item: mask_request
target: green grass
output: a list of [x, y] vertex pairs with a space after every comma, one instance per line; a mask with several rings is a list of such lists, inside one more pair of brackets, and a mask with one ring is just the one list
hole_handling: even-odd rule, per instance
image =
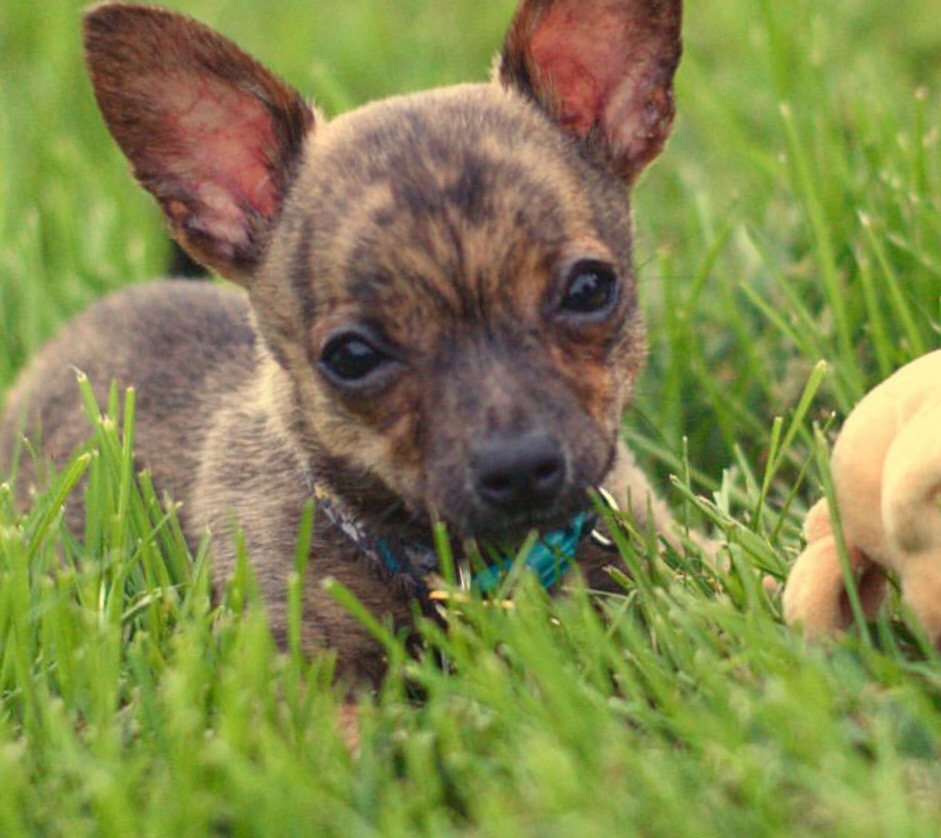
[[[681, 516], [708, 526], [726, 545], [730, 571], [710, 572], [694, 555], [647, 563], [650, 546], [638, 532], [624, 541], [624, 595], [593, 602], [582, 591], [552, 603], [524, 585], [511, 613], [470, 605], [447, 637], [428, 626], [428, 644], [446, 653], [454, 671], [405, 657], [379, 624], [396, 665], [379, 696], [362, 698], [362, 746], [351, 756], [338, 729], [330, 661], [274, 652], [245, 567], [220, 604], [210, 602], [204, 549], [190, 562], [174, 520], [162, 511], [146, 481], [135, 481], [117, 393], [106, 421], [90, 423], [91, 445], [23, 518], [14, 512], [7, 484], [0, 494], [0, 835], [495, 833], [549, 834], [936, 835], [941, 809], [941, 666], [895, 608], [835, 644], [815, 648], [786, 630], [759, 582], [766, 571], [781, 577], [800, 547], [801, 514], [820, 493], [826, 442], [860, 394], [905, 361], [939, 344], [941, 312], [941, 22], [934, 2], [695, 0], [686, 14], [687, 49], [679, 80], [680, 120], [668, 153], [636, 190], [638, 256], [652, 352], [627, 432]], [[167, 255], [161, 224], [101, 126], [80, 64], [77, 2], [9, 0], [0, 6], [0, 390], [66, 317], [109, 289], [159, 274]], [[192, 0], [185, 9], [222, 29], [335, 113], [377, 95], [484, 76], [514, 3], [424, 0], [325, 2]], [[61, 500], [83, 471], [89, 474], [90, 514], [83, 546], [63, 533]]]

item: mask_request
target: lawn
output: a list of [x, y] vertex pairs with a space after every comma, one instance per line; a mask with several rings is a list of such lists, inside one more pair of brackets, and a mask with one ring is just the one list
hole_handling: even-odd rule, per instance
[[[691, 0], [685, 18], [686, 51], [678, 82], [679, 117], [674, 140], [636, 190], [637, 254], [651, 353], [625, 432], [678, 515], [721, 541], [729, 570], [712, 571], [695, 551], [658, 557], [645, 533], [622, 539], [624, 594], [600, 600], [579, 589], [553, 602], [523, 584], [512, 612], [470, 604], [447, 636], [427, 626], [427, 646], [445, 653], [452, 666], [408, 658], [380, 623], [393, 668], [381, 693], [360, 698], [361, 745], [351, 754], [339, 729], [330, 660], [275, 652], [246, 571], [222, 603], [210, 602], [205, 549], [191, 558], [146, 481], [132, 475], [130, 451], [113, 421], [88, 425], [92, 444], [23, 517], [14, 510], [8, 483], [0, 486], [0, 835], [502, 834], [563, 835], [935, 835], [941, 822], [941, 658], [918, 637], [896, 601], [877, 621], [825, 646], [812, 646], [782, 625], [779, 602], [760, 585], [766, 573], [781, 578], [801, 548], [801, 518], [827, 478], [825, 450], [846, 414], [863, 393], [901, 364], [941, 344], [941, 21], [935, 1]], [[79, 2], [4, 0], [0, 13], [0, 393], [63, 320], [112, 288], [160, 275], [169, 251], [156, 210], [136, 186], [97, 115], [79, 50]], [[386, 94], [485, 76], [514, 4], [509, 0], [291, 1], [193, 0], [172, 3], [224, 31], [334, 114]], [[89, 523], [81, 546], [62, 531], [61, 498], [84, 470], [89, 474]]]

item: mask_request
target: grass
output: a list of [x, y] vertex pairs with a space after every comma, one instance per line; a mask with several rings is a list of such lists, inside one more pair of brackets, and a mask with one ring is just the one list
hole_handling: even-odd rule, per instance
[[[446, 834], [460, 832], [543, 834], [935, 835], [941, 811], [941, 667], [897, 605], [827, 647], [811, 646], [781, 626], [778, 604], [759, 585], [766, 571], [781, 577], [799, 550], [801, 514], [824, 489], [827, 442], [856, 399], [900, 364], [938, 345], [941, 292], [941, 20], [930, 0], [898, 4], [698, 0], [686, 14], [687, 51], [677, 86], [681, 117], [668, 153], [636, 191], [639, 260], [652, 352], [627, 432], [680, 515], [710, 528], [731, 560], [727, 573], [672, 554], [652, 563], [644, 533], [622, 539], [624, 594], [597, 602], [581, 591], [552, 603], [523, 584], [511, 613], [471, 605], [446, 637], [428, 625], [428, 646], [444, 651], [454, 668], [404, 658], [397, 640], [376, 624], [397, 664], [379, 695], [362, 697], [362, 746], [351, 756], [338, 727], [330, 661], [275, 653], [245, 566], [219, 605], [209, 601], [205, 548], [189, 558], [175, 523], [129, 466], [133, 405], [116, 393], [102, 422], [92, 410], [91, 443], [25, 517], [14, 512], [8, 484], [0, 493], [0, 834]], [[159, 274], [167, 255], [160, 223], [100, 125], [80, 63], [76, 2], [7, 0], [0, 10], [0, 390], [65, 318], [111, 288]], [[228, 33], [335, 113], [378, 95], [483, 76], [514, 4], [508, 0], [398, 3], [192, 0], [185, 8]], [[88, 473], [91, 510], [83, 546], [63, 533], [61, 500], [83, 471]]]

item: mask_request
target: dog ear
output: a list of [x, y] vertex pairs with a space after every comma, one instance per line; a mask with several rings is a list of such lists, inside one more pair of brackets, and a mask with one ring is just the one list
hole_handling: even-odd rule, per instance
[[565, 132], [582, 141], [594, 159], [599, 158], [630, 185], [647, 164], [658, 155], [670, 133], [674, 114], [673, 78], [681, 56], [682, 0], [524, 0], [510, 27], [498, 66], [498, 81], [537, 102]]
[[222, 36], [190, 18], [153, 7], [106, 3], [89, 10], [83, 19], [86, 57], [96, 98], [108, 128], [131, 163], [135, 176], [158, 200], [168, 220], [172, 235], [196, 260], [237, 281], [247, 282], [262, 256], [274, 221], [279, 217], [286, 192], [300, 162], [305, 138], [316, 118], [299, 94]]

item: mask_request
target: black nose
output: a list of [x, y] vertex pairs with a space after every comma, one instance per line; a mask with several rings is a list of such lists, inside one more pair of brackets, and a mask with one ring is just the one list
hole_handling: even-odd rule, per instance
[[472, 453], [470, 465], [472, 478], [477, 495], [486, 505], [505, 513], [536, 511], [552, 503], [557, 497], [565, 479], [566, 464], [559, 443], [543, 432], [532, 432], [515, 438], [490, 441]]

